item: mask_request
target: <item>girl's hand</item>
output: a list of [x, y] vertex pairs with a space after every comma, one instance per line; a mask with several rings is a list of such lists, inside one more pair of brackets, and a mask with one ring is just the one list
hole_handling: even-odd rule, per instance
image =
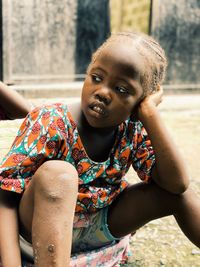
[[158, 85], [157, 90], [155, 91], [151, 94], [145, 97], [141, 103], [139, 104], [151, 104], [155, 106], [158, 106], [162, 101], [163, 94], [163, 90], [162, 86]]
[[151, 94], [145, 97], [140, 103], [138, 107], [138, 117], [141, 121], [143, 117], [144, 116], [151, 116], [152, 111], [154, 112], [156, 107], [162, 102], [163, 92], [163, 88], [159, 85], [158, 84], [157, 90]]

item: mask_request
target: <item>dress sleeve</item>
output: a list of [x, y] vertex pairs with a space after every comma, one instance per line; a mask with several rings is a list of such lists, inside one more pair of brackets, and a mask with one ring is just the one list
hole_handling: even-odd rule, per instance
[[10, 150], [1, 163], [0, 168], [0, 188], [4, 190], [13, 191], [17, 193], [21, 193], [25, 190], [29, 183], [33, 175], [38, 168], [44, 162], [50, 159], [58, 158], [59, 152], [63, 150], [59, 147], [61, 147], [62, 141], [66, 136], [66, 131], [64, 122], [61, 115], [56, 110], [55, 108], [42, 107], [44, 108], [37, 108], [30, 112], [27, 116], [23, 122], [13, 143]]
[[145, 129], [141, 122], [138, 122], [138, 123], [135, 129], [134, 140], [134, 147], [132, 157], [132, 165], [134, 169], [137, 173], [139, 177], [141, 180], [146, 182], [150, 181], [152, 169], [155, 163], [155, 156], [153, 148], [151, 144], [151, 142]]

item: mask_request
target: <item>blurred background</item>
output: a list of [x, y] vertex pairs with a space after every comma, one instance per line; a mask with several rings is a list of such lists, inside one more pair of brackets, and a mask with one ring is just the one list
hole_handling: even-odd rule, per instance
[[11, 85], [15, 85], [14, 89], [20, 90], [24, 94], [24, 89], [30, 90], [51, 88], [57, 90], [70, 89], [75, 94], [82, 84], [91, 55], [96, 49], [112, 32], [137, 30], [150, 34], [160, 42], [166, 52], [169, 63], [164, 89], [169, 90], [187, 90], [194, 91], [200, 88], [200, 0], [194, 0], [124, 0], [42, 0], [38, 1], [32, 0], [0, 0], [0, 19], [1, 23], [0, 32], [0, 79]]
[[111, 24], [111, 31], [113, 32], [126, 31], [130, 31], [135, 30], [147, 33], [151, 32], [150, 31], [152, 1], [148, 0], [139, 0], [141, 1], [133, 0], [110, 0], [110, 4]]

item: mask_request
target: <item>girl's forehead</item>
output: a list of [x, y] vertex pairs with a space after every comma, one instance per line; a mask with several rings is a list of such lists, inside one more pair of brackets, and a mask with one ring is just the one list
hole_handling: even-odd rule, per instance
[[96, 56], [94, 61], [92, 65], [104, 64], [105, 65], [113, 65], [113, 67], [118, 67], [124, 69], [129, 72], [138, 73], [143, 74], [145, 70], [145, 59], [141, 54], [136, 46], [133, 42], [129, 42], [125, 43], [121, 42], [110, 42], [101, 48], [99, 52]]

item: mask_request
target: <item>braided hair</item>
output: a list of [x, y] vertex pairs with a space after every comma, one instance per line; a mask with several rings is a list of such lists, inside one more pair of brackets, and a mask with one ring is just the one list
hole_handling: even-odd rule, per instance
[[157, 90], [159, 84], [160, 86], [164, 80], [167, 64], [167, 60], [164, 51], [158, 42], [150, 36], [143, 33], [137, 32], [118, 32], [120, 33], [113, 34], [100, 46], [92, 56], [92, 60], [88, 68], [95, 62], [97, 58], [100, 54], [102, 50], [106, 47], [112, 42], [121, 42], [125, 44], [129, 41], [144, 59], [146, 62], [145, 67], [146, 65], [145, 72], [141, 76], [140, 81], [142, 85], [144, 92], [144, 96], [148, 95], [152, 93]]

